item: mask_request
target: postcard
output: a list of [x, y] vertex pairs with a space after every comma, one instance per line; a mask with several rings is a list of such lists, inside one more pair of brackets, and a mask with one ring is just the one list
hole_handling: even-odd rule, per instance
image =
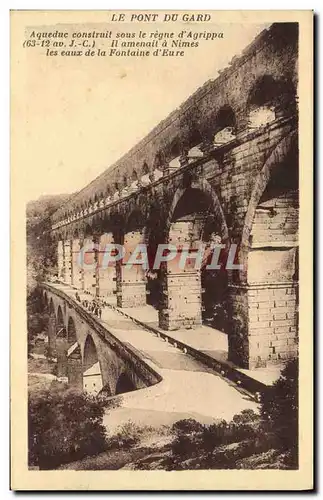
[[313, 490], [313, 27], [313, 11], [15, 11], [11, 11], [11, 484], [12, 490]]

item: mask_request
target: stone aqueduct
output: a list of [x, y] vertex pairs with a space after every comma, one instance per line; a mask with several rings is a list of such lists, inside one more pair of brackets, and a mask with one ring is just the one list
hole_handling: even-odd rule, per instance
[[[195, 335], [194, 328], [205, 321], [228, 334], [229, 360], [241, 367], [254, 368], [282, 362], [297, 352], [298, 250], [298, 142], [297, 91], [298, 23], [277, 23], [261, 33], [217, 78], [206, 83], [115, 164], [69, 200], [52, 216], [52, 236], [57, 240], [59, 277], [65, 282], [103, 297], [116, 295], [118, 307], [138, 307], [149, 303], [158, 309], [160, 327], [166, 330], [187, 328], [187, 336]], [[181, 270], [169, 262], [161, 270], [144, 272], [141, 266], [126, 268], [122, 260], [104, 270], [99, 264], [94, 272], [80, 269], [77, 262], [80, 248], [94, 241], [103, 249], [106, 243], [114, 242], [133, 248], [137, 243], [145, 242], [152, 256], [159, 243], [193, 244], [202, 241], [207, 245], [216, 240], [224, 242], [223, 259], [230, 243], [237, 244], [239, 263], [243, 265], [243, 270], [224, 270], [214, 273], [189, 268]], [[71, 331], [80, 330], [74, 357], [77, 363], [87, 358], [92, 348], [71, 310], [70, 319], [65, 315], [64, 329]], [[61, 322], [61, 313], [68, 306], [61, 297], [58, 305], [53, 297], [50, 307], [52, 321]], [[93, 250], [93, 259], [100, 263], [100, 251]], [[109, 373], [108, 367], [101, 373]]]
[[64, 293], [57, 290], [53, 291], [51, 287], [44, 285], [43, 295], [44, 299], [44, 304], [49, 313], [48, 335], [50, 356], [57, 360], [57, 373], [58, 377], [67, 379], [70, 386], [85, 390], [90, 393], [96, 394], [102, 390], [108, 396], [112, 396], [153, 385], [161, 380], [160, 376], [152, 369], [128, 346], [119, 341], [112, 335], [78, 304]]

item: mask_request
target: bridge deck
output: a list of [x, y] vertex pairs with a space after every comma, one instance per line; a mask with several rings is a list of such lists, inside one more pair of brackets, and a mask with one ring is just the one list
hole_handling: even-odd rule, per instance
[[[153, 333], [148, 327], [156, 326], [156, 318], [153, 308], [135, 309], [119, 311], [116, 307], [103, 307], [101, 319], [95, 318], [123, 343], [128, 345], [162, 376], [163, 380], [154, 386], [123, 395], [121, 407], [107, 417], [107, 424], [110, 429], [119, 424], [130, 419], [135, 422], [141, 422], [152, 425], [169, 424], [181, 418], [195, 418], [203, 422], [209, 422], [215, 419], [223, 418], [229, 420], [237, 413], [247, 408], [257, 410], [257, 403], [246, 393], [231, 382], [217, 374], [209, 367], [197, 359]], [[226, 349], [226, 336], [222, 333], [202, 326], [200, 330], [169, 332], [173, 337], [177, 335], [180, 340], [185, 332], [185, 343], [189, 336], [192, 341], [196, 339], [195, 346], [204, 351], [209, 355], [213, 355], [225, 357]], [[75, 299], [76, 290], [68, 285], [50, 283], [51, 287], [61, 290], [71, 298]], [[124, 314], [131, 314], [138, 321], [142, 321], [144, 317], [148, 319], [147, 328]], [[90, 297], [78, 290], [82, 301]], [[200, 397], [201, 391], [205, 394], [211, 394], [209, 398]], [[210, 330], [214, 332], [212, 338]]]
[[272, 366], [265, 369], [255, 369], [251, 370], [239, 368], [228, 362], [228, 336], [224, 333], [214, 328], [203, 325], [191, 330], [183, 329], [166, 332], [159, 328], [158, 323], [158, 311], [153, 307], [149, 305], [135, 308], [117, 308], [115, 298], [110, 298], [109, 304], [122, 313], [130, 317], [155, 331], [165, 335], [174, 340], [184, 344], [216, 360], [232, 366], [237, 371], [265, 385], [270, 386], [276, 381], [280, 374], [281, 368], [278, 366]]

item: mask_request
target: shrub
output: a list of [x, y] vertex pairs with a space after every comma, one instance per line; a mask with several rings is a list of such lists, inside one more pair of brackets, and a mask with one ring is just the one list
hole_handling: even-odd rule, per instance
[[251, 410], [244, 410], [239, 414], [234, 416], [230, 422], [222, 421], [209, 425], [203, 425], [191, 419], [181, 420], [173, 425], [174, 440], [172, 444], [172, 454], [169, 464], [169, 469], [232, 468], [296, 468], [298, 463], [298, 360], [291, 360], [285, 367], [276, 383], [262, 395], [261, 410], [260, 416]]
[[294, 359], [289, 361], [278, 379], [270, 390], [263, 394], [261, 408], [261, 415], [264, 421], [264, 429], [274, 434], [276, 448], [283, 452], [285, 451], [291, 466], [297, 466], [298, 458], [298, 360]]
[[228, 468], [234, 464], [232, 451], [228, 453], [220, 449], [229, 444], [256, 437], [258, 431], [257, 426], [259, 426], [259, 416], [249, 409], [238, 415], [235, 415], [232, 421], [228, 423], [224, 420], [218, 422], [210, 425], [203, 425], [193, 419], [181, 420], [172, 425], [172, 431], [175, 436], [172, 445], [172, 456], [170, 462], [170, 468], [182, 469], [191, 467], [190, 462], [194, 461], [194, 468], [220, 468], [219, 464], [224, 468]]
[[33, 391], [29, 394], [28, 411], [29, 465], [37, 465], [42, 469], [52, 469], [63, 463], [82, 458], [87, 455], [93, 455], [104, 450], [106, 442], [106, 430], [102, 423], [104, 411], [104, 406], [94, 398], [74, 390], [68, 390], [60, 384], [52, 383], [48, 390]]
[[194, 434], [199, 433], [204, 430], [204, 426], [200, 423], [193, 419], [183, 419], [174, 423], [172, 427], [172, 432], [176, 434]]
[[146, 432], [151, 430], [151, 428], [147, 426], [137, 426], [134, 422], [130, 421], [124, 424], [118, 428], [118, 432], [109, 440], [109, 448], [118, 448], [129, 449], [138, 444], [143, 436]]
[[36, 287], [28, 294], [27, 301], [27, 320], [28, 342], [29, 352], [33, 346], [33, 342], [37, 336], [37, 335], [47, 331], [49, 318], [48, 313], [44, 308], [40, 289]]
[[[269, 425], [268, 420], [263, 420], [260, 415], [251, 410], [245, 410], [234, 416], [230, 422], [222, 421], [209, 425], [203, 425], [191, 419], [177, 422], [172, 427], [175, 437], [171, 447], [172, 455], [168, 463], [169, 469], [207, 469], [258, 468], [294, 468], [295, 460], [294, 448], [286, 447], [286, 439], [283, 444], [278, 442], [277, 431], [280, 437], [280, 432], [286, 431], [285, 425], [276, 427], [278, 425], [271, 423], [277, 420], [277, 416], [271, 415]], [[286, 371], [287, 375], [290, 369]]]

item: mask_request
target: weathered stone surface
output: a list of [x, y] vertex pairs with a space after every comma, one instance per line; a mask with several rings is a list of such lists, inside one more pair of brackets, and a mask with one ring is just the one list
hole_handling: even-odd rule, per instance
[[[160, 326], [165, 329], [192, 328], [206, 320], [229, 335], [229, 358], [242, 367], [253, 368], [281, 362], [297, 352], [298, 206], [297, 83], [297, 56], [298, 34], [297, 23], [278, 23], [264, 31], [217, 79], [209, 81], [118, 161], [53, 215], [52, 233], [58, 244], [58, 272], [60, 278], [101, 297], [116, 294], [119, 307], [137, 307], [145, 304], [148, 290], [159, 310]], [[227, 257], [229, 245], [233, 243], [238, 246], [238, 261], [242, 270], [226, 270], [207, 275], [205, 262], [200, 274], [189, 261], [183, 270], [174, 259], [152, 276], [137, 265], [127, 270], [126, 260], [137, 243], [145, 242], [148, 246], [150, 268], [158, 243], [187, 244], [192, 248], [199, 242], [209, 245], [218, 238], [225, 244], [222, 261]], [[126, 257], [105, 271], [100, 265], [103, 241], [125, 244]], [[94, 236], [100, 243], [99, 251], [88, 252], [88, 258], [96, 262], [95, 270], [77, 270], [77, 253], [84, 243], [91, 242]], [[159, 286], [152, 286], [152, 278]]]

